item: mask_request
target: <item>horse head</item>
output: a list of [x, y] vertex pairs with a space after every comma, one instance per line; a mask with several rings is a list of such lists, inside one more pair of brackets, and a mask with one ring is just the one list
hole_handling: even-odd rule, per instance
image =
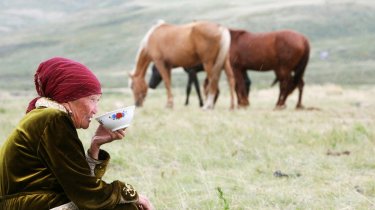
[[137, 76], [132, 75], [134, 74], [129, 74], [129, 76], [131, 79], [131, 87], [133, 94], [135, 102], [135, 104], [137, 107], [141, 107], [142, 106], [144, 101], [147, 94], [148, 86], [144, 78]]

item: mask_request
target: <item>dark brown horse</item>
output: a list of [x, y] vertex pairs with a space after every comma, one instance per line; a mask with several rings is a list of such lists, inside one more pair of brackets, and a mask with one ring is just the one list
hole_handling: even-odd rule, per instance
[[171, 91], [171, 80], [170, 82], [171, 70], [174, 67], [191, 67], [199, 64], [203, 64], [208, 80], [208, 96], [204, 105], [205, 110], [214, 108], [214, 98], [218, 90], [218, 84], [223, 67], [227, 76], [230, 87], [231, 103], [229, 108], [234, 108], [235, 86], [235, 82], [229, 59], [230, 34], [228, 29], [211, 22], [196, 21], [192, 23], [183, 25], [174, 25], [161, 22], [151, 28], [144, 38], [138, 51], [136, 62], [136, 68], [133, 74], [131, 74], [132, 84], [131, 84], [136, 105], [141, 107], [146, 96], [148, 87], [145, 78], [146, 71], [150, 62], [154, 62], [162, 77], [168, 94], [167, 107], [173, 107], [173, 97]]
[[275, 84], [278, 80], [280, 83], [280, 91], [278, 100], [276, 104], [276, 109], [280, 109], [285, 108], [285, 102], [287, 98], [297, 86], [299, 90], [298, 102], [296, 108], [303, 108], [301, 100], [303, 91], [304, 82], [303, 77], [309, 58], [310, 47], [307, 38], [301, 34], [290, 30], [284, 30], [266, 33], [252, 33], [242, 30], [230, 30], [231, 37], [230, 60], [236, 80], [236, 91], [238, 99], [238, 105], [245, 107], [249, 105], [248, 96], [245, 83], [245, 74], [247, 70], [264, 71], [274, 70], [276, 77]]

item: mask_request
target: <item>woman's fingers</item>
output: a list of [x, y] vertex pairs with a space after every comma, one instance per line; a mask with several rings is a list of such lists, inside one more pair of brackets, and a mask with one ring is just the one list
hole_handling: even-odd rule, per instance
[[148, 198], [144, 196], [139, 194], [139, 198], [138, 203], [140, 208], [141, 207], [140, 209], [147, 210], [152, 210], [154, 209], [152, 205], [148, 199]]
[[112, 135], [110, 136], [114, 139], [120, 139], [124, 138], [126, 133], [125, 130], [121, 129], [113, 132], [111, 132], [115, 135], [113, 137]]

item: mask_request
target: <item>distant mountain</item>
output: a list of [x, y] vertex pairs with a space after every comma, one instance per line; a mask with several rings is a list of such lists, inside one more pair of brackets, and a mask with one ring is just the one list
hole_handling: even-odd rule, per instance
[[58, 22], [63, 19], [82, 13], [114, 7], [121, 7], [121, 5], [130, 3], [133, 1], [107, 0], [103, 1], [99, 0], [82, 0], [78, 1], [70, 0], [57, 0], [53, 1], [47, 0], [13, 0], [11, 1], [4, 1], [0, 2], [0, 19], [2, 20], [0, 23], [0, 33], [5, 32], [12, 32], [21, 29], [32, 27], [36, 25]]

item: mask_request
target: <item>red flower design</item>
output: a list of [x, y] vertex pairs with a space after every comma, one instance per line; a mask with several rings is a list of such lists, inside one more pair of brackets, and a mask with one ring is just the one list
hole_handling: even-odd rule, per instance
[[116, 119], [119, 119], [123, 117], [123, 113], [116, 113]]

